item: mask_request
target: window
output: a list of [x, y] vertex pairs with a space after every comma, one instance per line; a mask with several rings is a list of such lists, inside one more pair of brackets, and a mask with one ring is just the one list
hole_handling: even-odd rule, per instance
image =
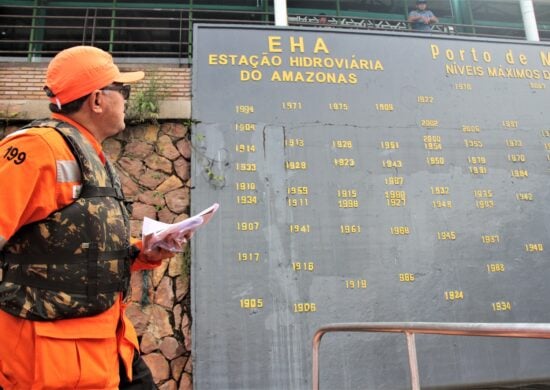
[[[427, 0], [427, 8], [433, 12], [436, 17], [441, 18], [453, 18], [453, 14], [451, 2], [450, 0]], [[408, 0], [409, 10], [415, 9], [415, 0]]]
[[522, 15], [519, 3], [518, 1], [514, 1], [476, 0], [470, 0], [472, 16], [475, 21], [513, 22], [522, 23]]
[[[146, 10], [116, 9], [116, 20], [113, 30], [113, 53], [119, 56], [123, 54], [141, 57], [148, 56], [160, 56], [177, 57], [181, 50], [186, 56], [189, 31], [188, 10], [168, 10], [152, 9]], [[180, 42], [184, 43], [184, 47], [180, 47]]]
[[297, 8], [317, 10], [328, 10], [337, 11], [337, 0], [287, 0], [287, 8], [291, 9], [292, 8]]
[[0, 10], [0, 55], [4, 56], [5, 55], [11, 56], [16, 55], [25, 55], [28, 47], [28, 42], [31, 32], [32, 10], [28, 8], [8, 7], [2, 7]]
[[367, 13], [393, 13], [402, 15], [404, 11], [404, 5], [403, 0], [340, 0], [340, 9], [343, 11], [351, 11]]
[[103, 49], [108, 49], [109, 35], [109, 28], [111, 21], [111, 11], [106, 9], [65, 8], [52, 7], [40, 10], [41, 16], [37, 24], [44, 27], [42, 34], [42, 39], [38, 39], [38, 43], [36, 47], [45, 54], [51, 53], [52, 54], [70, 46], [82, 44], [92, 44]]

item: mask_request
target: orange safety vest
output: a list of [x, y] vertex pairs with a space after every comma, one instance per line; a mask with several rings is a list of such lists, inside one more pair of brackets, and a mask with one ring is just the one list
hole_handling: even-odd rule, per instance
[[[0, 385], [4, 390], [17, 389], [118, 389], [119, 379], [119, 356], [123, 363], [128, 377], [132, 378], [132, 362], [134, 351], [139, 349], [136, 334], [132, 324], [124, 314], [125, 305], [119, 297], [111, 307], [102, 313], [89, 317], [38, 322], [16, 317], [0, 310]], [[30, 129], [14, 133], [0, 141], [0, 204], [2, 208], [0, 214], [0, 250], [11, 236], [24, 225], [44, 219], [53, 212], [73, 202], [74, 188], [81, 183], [62, 178], [58, 170], [59, 162], [74, 161], [74, 156], [64, 140], [54, 129]], [[91, 144], [103, 161], [105, 159], [100, 145], [89, 132], [77, 123], [62, 115], [54, 114], [53, 118], [64, 121], [76, 127]], [[150, 268], [139, 257], [131, 269]]]

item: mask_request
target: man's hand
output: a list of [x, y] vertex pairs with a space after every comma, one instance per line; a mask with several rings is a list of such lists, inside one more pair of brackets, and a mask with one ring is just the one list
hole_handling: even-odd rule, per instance
[[132, 244], [140, 250], [140, 251], [132, 264], [131, 270], [133, 271], [151, 269], [158, 267], [162, 262], [162, 260], [172, 257], [176, 254], [175, 253], [161, 248], [157, 248], [153, 249], [143, 250], [143, 241], [138, 241]]
[[140, 255], [141, 259], [142, 260], [148, 263], [159, 263], [163, 260], [167, 258], [173, 257], [175, 253], [169, 251], [162, 248], [156, 248], [154, 249], [145, 251]]

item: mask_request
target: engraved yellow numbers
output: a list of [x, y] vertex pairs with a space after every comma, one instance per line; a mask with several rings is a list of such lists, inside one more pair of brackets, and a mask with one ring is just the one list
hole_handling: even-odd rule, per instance
[[404, 183], [404, 177], [398, 176], [390, 176], [385, 178], [385, 184], [388, 185], [403, 185]]
[[441, 231], [437, 232], [437, 239], [440, 240], [456, 240], [456, 238], [457, 236], [455, 231]]
[[290, 195], [308, 195], [309, 189], [309, 187], [307, 186], [298, 186], [294, 187], [287, 187], [287, 193]]
[[256, 125], [253, 123], [235, 123], [235, 130], [239, 132], [252, 132], [256, 130]]
[[256, 164], [257, 163], [236, 163], [235, 166], [237, 171], [248, 172], [255, 172], [257, 167]]
[[525, 244], [525, 250], [528, 252], [543, 252], [544, 248], [544, 247], [542, 243], [529, 243]]
[[394, 226], [390, 228], [390, 231], [392, 235], [409, 235], [410, 233], [410, 228], [407, 226]]
[[338, 207], [341, 208], [358, 208], [359, 206], [359, 201], [356, 199], [339, 199], [338, 202]]
[[471, 164], [478, 165], [482, 165], [487, 163], [486, 158], [483, 156], [468, 156], [468, 162]]
[[417, 102], [423, 104], [432, 104], [434, 101], [434, 97], [432, 96], [417, 96]]
[[393, 111], [394, 109], [394, 105], [391, 103], [379, 103], [375, 104], [376, 111]]
[[430, 150], [442, 150], [441, 136], [433, 135], [424, 135], [423, 137], [424, 147], [425, 149]]
[[449, 291], [445, 291], [444, 294], [445, 300], [451, 301], [458, 300], [463, 300], [464, 298], [464, 292], [461, 290], [451, 290]]
[[382, 149], [399, 149], [399, 142], [395, 141], [381, 141], [380, 144]]
[[502, 121], [502, 127], [504, 128], [515, 129], [519, 127], [519, 121], [515, 120], [506, 120]]
[[421, 122], [421, 127], [428, 128], [435, 128], [439, 126], [439, 121], [434, 119], [422, 119]]
[[433, 200], [432, 203], [432, 207], [435, 208], [439, 209], [440, 208], [452, 208], [452, 201], [450, 200], [444, 200], [446, 201], [440, 200]]
[[406, 206], [406, 199], [407, 199], [405, 191], [385, 191], [386, 205], [392, 207], [402, 207]]
[[505, 272], [505, 267], [503, 263], [490, 263], [486, 265], [487, 271], [489, 273], [494, 273]]
[[235, 108], [236, 113], [245, 114], [250, 114], [254, 112], [254, 106], [252, 105], [236, 105]]
[[432, 195], [449, 195], [449, 187], [445, 186], [436, 186], [434, 187], [430, 187], [430, 188]]
[[304, 225], [296, 224], [292, 224], [288, 226], [291, 233], [310, 233], [310, 225], [308, 224], [302, 224]]
[[343, 234], [356, 234], [361, 232], [361, 226], [359, 225], [340, 225], [340, 233]]
[[494, 201], [492, 200], [476, 200], [475, 205], [476, 203], [476, 208], [483, 209], [495, 208], [494, 207]]
[[445, 158], [441, 156], [427, 156], [426, 159], [427, 164], [432, 166], [436, 165], [440, 166], [445, 165]]
[[512, 148], [516, 148], [524, 146], [522, 140], [518, 139], [506, 139], [506, 141], [505, 142], [507, 147]]
[[533, 201], [534, 197], [532, 193], [528, 192], [523, 192], [525, 193], [516, 193], [516, 199], [522, 201]]
[[469, 83], [455, 83], [454, 87], [458, 90], [471, 90], [473, 89], [471, 84]]
[[[297, 207], [308, 206], [309, 202], [307, 196], [309, 193], [309, 186], [291, 186], [287, 188], [287, 192], [288, 196], [287, 202], [288, 206], [293, 207]], [[291, 196], [296, 196], [298, 197], [291, 198]]]
[[307, 162], [305, 161], [285, 161], [285, 168], [288, 170], [307, 170]]
[[415, 280], [415, 274], [411, 273], [399, 273], [399, 281], [402, 282], [414, 282]]
[[517, 178], [527, 178], [529, 175], [527, 170], [525, 169], [512, 169], [511, 172], [511, 176]]
[[463, 125], [462, 127], [462, 131], [468, 133], [478, 133], [481, 131], [480, 126], [476, 125]]
[[492, 190], [484, 189], [477, 189], [473, 191], [473, 192], [476, 199], [475, 203], [477, 208], [483, 209], [492, 208], [494, 207], [494, 200], [489, 198], [493, 198], [493, 192]]
[[264, 306], [263, 298], [246, 298], [240, 300], [240, 307], [244, 309], [250, 309], [263, 308]]
[[308, 198], [304, 198], [288, 198], [287, 202], [288, 206], [293, 207], [297, 207], [308, 206], [309, 204]]
[[353, 142], [350, 140], [333, 140], [332, 142], [332, 146], [333, 148], [344, 149], [351, 149], [353, 146]]
[[466, 139], [465, 138], [464, 143], [467, 148], [483, 148], [483, 144], [482, 141], [475, 139]]
[[526, 158], [525, 154], [509, 154], [507, 155], [508, 161], [515, 163], [522, 163], [526, 162]]
[[296, 313], [301, 313], [316, 312], [316, 304], [314, 303], [308, 302], [305, 302], [301, 303], [295, 303], [293, 306], [293, 311]]
[[339, 208], [355, 208], [359, 207], [359, 201], [355, 198], [357, 198], [357, 189], [337, 189], [338, 205]]
[[481, 238], [483, 244], [495, 244], [500, 242], [500, 236], [498, 235], [482, 235]]
[[489, 189], [477, 189], [473, 191], [476, 198], [492, 198], [493, 196], [493, 191]]
[[486, 157], [482, 156], [468, 156], [468, 163], [473, 165], [469, 165], [469, 172], [474, 175], [487, 174], [487, 170], [488, 171], [486, 166], [484, 166], [487, 162]]
[[512, 306], [511, 302], [507, 301], [501, 301], [497, 302], [493, 302], [492, 305], [491, 303], [493, 311], [511, 311], [512, 307]]
[[261, 257], [259, 252], [237, 252], [237, 260], [240, 262], [259, 262]]
[[252, 191], [256, 190], [256, 183], [254, 182], [236, 182], [235, 185], [237, 191]]
[[346, 289], [366, 289], [368, 284], [366, 279], [349, 279], [351, 280], [346, 280], [345, 283]]
[[288, 139], [285, 139], [285, 146], [288, 147], [304, 147], [305, 144], [303, 139], [301, 138], [292, 138]]
[[401, 160], [383, 160], [382, 162], [382, 166], [385, 168], [399, 168], [403, 167], [403, 164]]
[[470, 166], [469, 169], [470, 173], [476, 175], [487, 174], [488, 171], [486, 167], [484, 166]]
[[257, 204], [257, 197], [254, 195], [239, 195], [241, 196], [237, 196], [237, 204], [248, 205], [253, 205]]
[[356, 165], [355, 160], [352, 158], [335, 158], [334, 157], [333, 162], [336, 167], [355, 167]]
[[281, 108], [284, 110], [301, 110], [302, 108], [302, 103], [300, 102], [292, 101], [288, 101], [286, 102], [282, 102], [281, 104]]
[[255, 231], [259, 230], [260, 224], [258, 221], [253, 221], [255, 222], [237, 222], [237, 230], [240, 231]]
[[[445, 186], [437, 186], [433, 187], [430, 187], [431, 193], [433, 195], [444, 196], [449, 195], [449, 187]], [[432, 201], [432, 207], [435, 208], [452, 208], [452, 201], [450, 200], [443, 200], [437, 199]]]
[[329, 109], [335, 111], [346, 111], [349, 109], [349, 105], [347, 103], [339, 102], [331, 102], [333, 103], [329, 103]]
[[314, 262], [310, 261], [306, 261], [302, 262], [292, 262], [292, 269], [295, 271], [303, 271], [312, 272], [315, 270], [315, 266]]
[[357, 196], [357, 190], [355, 189], [341, 189], [337, 190], [337, 196], [340, 198], [356, 198]]
[[245, 153], [247, 152], [252, 153], [256, 152], [256, 146], [253, 144], [236, 144], [235, 147], [236, 152], [241, 153]]

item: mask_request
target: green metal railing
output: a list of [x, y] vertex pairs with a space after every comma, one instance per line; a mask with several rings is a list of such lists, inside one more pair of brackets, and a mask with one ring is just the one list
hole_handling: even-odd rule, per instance
[[[182, 65], [190, 63], [192, 56], [192, 32], [194, 23], [246, 24], [251, 25], [274, 25], [273, 10], [265, 6], [251, 7], [197, 8], [191, 4], [186, 8], [176, 8], [100, 7], [21, 6], [0, 6], [0, 59], [5, 58], [22, 61], [37, 62], [50, 58], [64, 48], [80, 44], [94, 45], [110, 52], [118, 58], [144, 59], [148, 61], [165, 61]], [[410, 27], [404, 15], [400, 18], [395, 15], [390, 18], [378, 18], [355, 16], [328, 16], [328, 24], [320, 26], [318, 15], [289, 13], [288, 18], [290, 26], [335, 27], [345, 29], [371, 29], [410, 32]], [[432, 26], [432, 33], [460, 35], [524, 39], [523, 29], [507, 26], [487, 25], [447, 24], [443, 23]]]
[[75, 45], [84, 44], [100, 47], [110, 52], [115, 56], [133, 58], [164, 59], [183, 64], [188, 62], [192, 55], [192, 31], [194, 23], [253, 24], [261, 25], [273, 24], [271, 13], [255, 10], [251, 10], [173, 9], [129, 8], [28, 6], [12, 7], [0, 6], [0, 58], [6, 57], [38, 61], [42, 58], [50, 58], [61, 49]]

